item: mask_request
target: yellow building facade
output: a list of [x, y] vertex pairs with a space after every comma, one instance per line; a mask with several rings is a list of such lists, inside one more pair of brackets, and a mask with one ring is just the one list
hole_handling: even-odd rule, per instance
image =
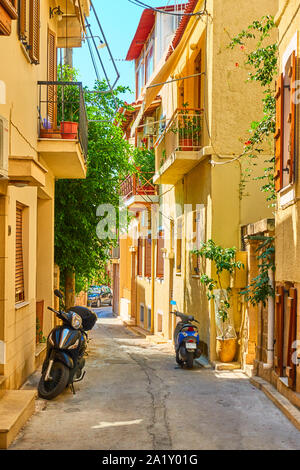
[[[243, 343], [242, 330], [247, 308], [238, 294], [247, 283], [247, 253], [242, 242], [241, 227], [272, 216], [272, 212], [259, 188], [259, 182], [253, 181], [249, 184], [247, 198], [240, 195], [243, 166], [238, 157], [243, 152], [244, 144], [249, 138], [248, 130], [252, 121], [258, 119], [262, 111], [262, 90], [254, 83], [246, 83], [248, 71], [241, 65], [243, 61], [242, 52], [233, 52], [227, 48], [230, 39], [263, 15], [275, 15], [278, 3], [270, 0], [259, 2], [241, 1], [237, 10], [231, 0], [188, 1], [185, 12], [203, 12], [202, 16], [185, 17], [179, 24], [160, 62], [138, 96], [130, 130], [126, 130], [128, 136], [135, 137], [136, 146], [142, 140], [139, 134], [145, 135], [145, 126], [157, 123], [153, 144], [155, 151], [154, 200], [150, 200], [148, 194], [126, 201], [136, 215], [132, 227], [142, 234], [140, 243], [138, 235], [121, 242], [120, 265], [120, 313], [122, 317], [122, 303], [130, 305], [130, 311], [125, 321], [131, 321], [166, 341], [172, 340], [175, 321], [169, 302], [176, 299], [178, 310], [193, 315], [200, 322], [199, 331], [204, 353], [213, 361], [217, 360], [215, 315], [213, 302], [208, 302], [205, 289], [200, 281], [200, 274], [214, 275], [213, 266], [208, 262], [204, 266], [190, 251], [209, 239], [225, 248], [236, 246], [237, 258], [243, 262], [245, 267], [231, 279], [224, 279], [224, 286], [232, 285], [233, 293], [232, 312], [239, 345], [235, 359], [241, 363], [253, 362], [255, 355]], [[145, 221], [145, 210], [141, 209], [142, 204], [149, 211], [154, 201], [156, 205], [151, 218], [151, 225]], [[121, 289], [126, 277], [126, 291]], [[137, 56], [136, 67], [140, 63]]]
[[[88, 0], [73, 1], [67, 0], [61, 3], [61, 10], [54, 0], [20, 2], [0, 1], [0, 86], [1, 90], [0, 103], [0, 300], [0, 388], [8, 390], [19, 388], [40, 362], [46, 346], [42, 339], [47, 336], [54, 324], [53, 315], [47, 311], [47, 306], [53, 306], [54, 270], [54, 206], [55, 180], [59, 178], [86, 178], [86, 135], [79, 117], [79, 126], [74, 135], [65, 135], [59, 125], [58, 93], [63, 89], [54, 84], [57, 80], [57, 47], [64, 48], [81, 47], [84, 30], [83, 17], [89, 15], [90, 5]], [[82, 87], [78, 84], [79, 94]]]
[[295, 405], [299, 407], [300, 371], [298, 366], [299, 356], [300, 325], [299, 318], [299, 300], [298, 296], [300, 279], [299, 264], [299, 232], [298, 228], [299, 214], [299, 177], [300, 119], [299, 91], [300, 69], [300, 9], [299, 2], [291, 0], [280, 0], [275, 22], [278, 29], [278, 76], [276, 82], [276, 106], [275, 161], [275, 187], [277, 195], [275, 218], [275, 303], [273, 315], [269, 316], [266, 326], [274, 344], [267, 367], [261, 361], [257, 360], [257, 374], [270, 382]]

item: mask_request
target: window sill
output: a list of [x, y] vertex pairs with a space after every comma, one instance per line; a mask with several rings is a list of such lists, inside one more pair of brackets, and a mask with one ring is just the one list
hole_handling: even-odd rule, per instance
[[200, 275], [195, 274], [194, 273], [191, 277], [195, 279], [200, 279]]
[[162, 284], [164, 281], [164, 277], [156, 277], [156, 281]]
[[180, 277], [182, 275], [181, 271], [180, 273], [176, 273], [176, 276]]
[[19, 302], [15, 304], [15, 310], [18, 310], [24, 307], [29, 305], [31, 303], [28, 301], [22, 301], [24, 302]]

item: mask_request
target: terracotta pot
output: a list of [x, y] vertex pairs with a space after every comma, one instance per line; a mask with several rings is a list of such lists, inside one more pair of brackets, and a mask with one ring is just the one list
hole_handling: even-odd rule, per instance
[[68, 139], [75, 140], [77, 139], [78, 131], [78, 123], [76, 122], [61, 122], [60, 129], [61, 127], [61, 135], [63, 139]]
[[184, 138], [180, 139], [180, 147], [182, 151], [191, 151], [193, 148], [193, 139], [191, 138]]
[[217, 338], [216, 343], [216, 350], [218, 357], [220, 361], [225, 363], [232, 362], [234, 359], [236, 353], [237, 347], [237, 338], [233, 338], [227, 339]]

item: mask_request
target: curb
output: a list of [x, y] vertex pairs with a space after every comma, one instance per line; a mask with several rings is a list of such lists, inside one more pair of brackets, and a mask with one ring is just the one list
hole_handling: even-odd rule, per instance
[[291, 404], [289, 400], [282, 395], [274, 388], [272, 384], [259, 377], [255, 376], [250, 378], [250, 383], [260, 390], [264, 392], [267, 397], [275, 404], [292, 423], [300, 432], [300, 412], [298, 408]]

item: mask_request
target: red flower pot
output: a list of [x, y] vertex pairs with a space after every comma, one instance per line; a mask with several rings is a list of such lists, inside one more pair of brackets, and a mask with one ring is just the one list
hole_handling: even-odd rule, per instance
[[78, 123], [76, 122], [61, 122], [60, 127], [61, 131], [61, 135], [63, 139], [77, 140], [78, 130]]

